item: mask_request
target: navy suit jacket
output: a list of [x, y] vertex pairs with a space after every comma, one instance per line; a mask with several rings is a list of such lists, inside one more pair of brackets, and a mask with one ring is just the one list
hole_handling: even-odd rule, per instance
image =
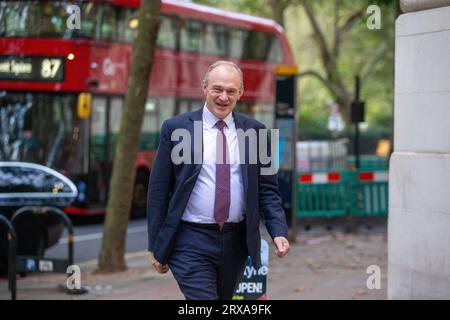
[[[161, 263], [165, 264], [169, 256], [176, 232], [196, 181], [201, 169], [201, 164], [194, 164], [194, 121], [202, 121], [202, 108], [197, 111], [186, 113], [164, 121], [162, 125], [157, 153], [153, 163], [148, 191], [147, 213], [148, 223], [148, 250], [154, 253], [155, 258]], [[247, 245], [248, 252], [252, 259], [253, 264], [256, 268], [260, 268], [260, 235], [259, 226], [262, 219], [272, 239], [278, 236], [287, 237], [287, 227], [285, 214], [281, 206], [281, 200], [278, 189], [277, 175], [260, 175], [261, 166], [259, 159], [256, 164], [249, 163], [249, 149], [247, 140], [246, 151], [246, 161], [241, 166], [241, 173], [243, 178]], [[180, 128], [188, 129], [191, 135], [191, 164], [174, 164], [171, 160], [171, 154], [173, 147], [182, 141], [171, 141], [171, 135], [173, 131]], [[236, 129], [265, 129], [264, 125], [250, 117], [233, 112]]]

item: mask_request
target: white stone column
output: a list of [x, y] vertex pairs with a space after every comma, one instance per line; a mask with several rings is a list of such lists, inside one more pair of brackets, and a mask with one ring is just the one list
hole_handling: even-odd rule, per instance
[[388, 299], [450, 299], [450, 1], [441, 0], [433, 1], [409, 1], [401, 1], [401, 9], [413, 12], [400, 15], [396, 23], [395, 93], [394, 134], [394, 152], [391, 159], [390, 174], [388, 238]]

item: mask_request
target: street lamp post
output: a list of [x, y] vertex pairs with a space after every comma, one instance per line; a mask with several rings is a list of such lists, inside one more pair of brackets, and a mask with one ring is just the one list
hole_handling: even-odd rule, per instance
[[355, 78], [355, 99], [351, 105], [351, 122], [355, 124], [355, 133], [354, 146], [355, 166], [357, 170], [360, 166], [360, 161], [359, 138], [359, 123], [364, 121], [365, 102], [360, 101], [360, 78], [358, 74]]

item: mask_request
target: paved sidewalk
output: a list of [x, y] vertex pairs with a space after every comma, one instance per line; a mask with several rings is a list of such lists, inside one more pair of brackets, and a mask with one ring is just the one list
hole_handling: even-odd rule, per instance
[[[277, 258], [271, 243], [268, 282], [268, 299], [359, 299], [386, 299], [387, 251], [386, 234], [350, 234], [327, 232], [315, 235], [306, 232], [297, 237], [297, 243], [292, 246], [290, 254], [284, 259]], [[68, 300], [103, 299], [162, 299], [183, 299], [177, 285], [170, 272], [163, 275], [158, 274], [149, 267], [146, 251], [127, 254], [128, 271], [105, 275], [93, 274], [97, 261], [79, 263], [82, 273], [81, 285], [90, 289], [88, 294], [70, 295], [61, 291], [57, 286], [66, 284], [66, 274], [31, 274], [17, 281], [17, 299]], [[378, 265], [381, 270], [381, 289], [368, 290], [366, 280], [370, 275], [365, 272], [369, 265]], [[6, 279], [0, 279], [0, 300], [10, 299]]]

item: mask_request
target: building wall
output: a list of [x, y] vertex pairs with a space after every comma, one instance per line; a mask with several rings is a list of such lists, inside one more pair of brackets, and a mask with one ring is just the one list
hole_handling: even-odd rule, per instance
[[[445, 1], [436, 1], [437, 8], [422, 10], [420, 6], [424, 1], [409, 1], [402, 2], [402, 9], [409, 8], [412, 12], [400, 15], [396, 24], [395, 112], [394, 117], [394, 152], [391, 159], [390, 176], [388, 241], [388, 299], [450, 299], [450, 0], [445, 7], [441, 7]], [[433, 1], [427, 1], [428, 9]]]

